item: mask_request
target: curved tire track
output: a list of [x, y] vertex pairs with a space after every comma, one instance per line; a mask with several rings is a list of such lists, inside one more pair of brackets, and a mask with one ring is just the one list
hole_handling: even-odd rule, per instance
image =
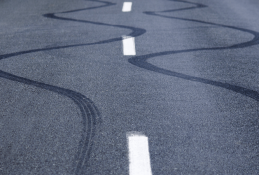
[[181, 11], [207, 7], [207, 6], [202, 4], [179, 0], [171, 0], [171, 1], [184, 3], [194, 5], [194, 6], [185, 8], [168, 10], [155, 12], [142, 12], [145, 14], [165, 18], [192, 22], [206, 24], [221, 27], [227, 28], [244, 32], [248, 33], [254, 36], [252, 40], [245, 42], [225, 47], [203, 48], [192, 49], [182, 50], [177, 50], [167, 51], [138, 56], [133, 57], [127, 60], [128, 62], [134, 65], [144, 69], [158, 73], [183, 79], [191, 81], [198, 82], [215, 86], [230, 90], [237, 93], [244, 95], [253, 99], [259, 102], [259, 93], [256, 91], [239, 86], [233, 85], [228, 83], [224, 83], [203, 78], [193, 76], [184, 74], [169, 70], [164, 69], [156, 66], [150, 63], [148, 63], [148, 59], [156, 57], [174, 54], [193, 52], [200, 51], [226, 50], [227, 49], [238, 49], [248, 47], [259, 44], [259, 32], [247, 29], [226, 25], [203, 21], [199, 20], [183, 18], [169, 16], [158, 14], [160, 13], [164, 13]]
[[[114, 5], [116, 4], [105, 1], [93, 0], [92, 0], [90, 1], [105, 3], [105, 5], [93, 7], [82, 9], [67, 11], [63, 12], [53, 13], [44, 14], [43, 16], [47, 18], [66, 21], [77, 22], [87, 24], [92, 24], [102, 26], [118, 28], [126, 29], [132, 31], [126, 36], [137, 37], [146, 33], [146, 30], [141, 28], [132, 27], [123, 25], [117, 25], [109, 24], [98, 22], [84, 20], [80, 20], [71, 18], [60, 17], [56, 15], [58, 14], [62, 14], [86, 10], [90, 10], [109, 6]], [[21, 51], [2, 55], [0, 55], [0, 60], [8, 58], [25, 54], [33, 53], [42, 51], [46, 51], [62, 49], [75, 47], [86, 46], [94, 45], [111, 43], [112, 42], [120, 41], [124, 38], [120, 37], [116, 37], [118, 38], [113, 38], [96, 42], [90, 43], [85, 43], [69, 45], [58, 46], [54, 47], [50, 47], [35, 49]]]
[[[77, 92], [67, 89], [43, 83], [32, 80], [22, 77], [0, 70], [0, 77], [13, 81], [33, 86], [53, 92], [65, 96], [69, 98], [77, 105], [80, 110], [83, 121], [83, 128], [82, 137], [78, 147], [78, 152], [76, 156], [76, 160], [74, 164], [73, 174], [80, 174], [82, 167], [86, 165], [89, 158], [92, 145], [92, 140], [94, 136], [96, 128], [97, 121], [96, 121], [100, 114], [97, 108], [91, 100], [83, 95]], [[89, 10], [106, 7], [117, 4], [111, 2], [95, 0], [88, 0], [95, 2], [103, 3], [105, 5], [96, 6], [92, 7], [73, 10], [63, 12], [55, 13], [44, 14], [43, 16], [51, 19], [62, 20], [73, 22], [79, 22], [81, 23], [98, 25], [112, 27], [127, 29], [132, 31], [128, 36], [136, 37], [142, 35], [147, 31], [144, 29], [127, 26], [121, 25], [115, 25], [98, 22], [83, 20], [79, 20], [70, 18], [60, 17], [55, 14], [61, 14], [77, 12], [87, 10]], [[96, 42], [92, 43], [86, 43], [60, 46], [34, 49], [22, 51], [1, 55], [0, 56], [0, 60], [16, 56], [43, 51], [62, 49], [74, 47], [84, 46], [109, 43], [122, 40], [122, 36], [117, 38], [114, 38]]]

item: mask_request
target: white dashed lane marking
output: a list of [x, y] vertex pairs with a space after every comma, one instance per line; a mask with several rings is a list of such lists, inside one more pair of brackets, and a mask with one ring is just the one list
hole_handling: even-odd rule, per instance
[[132, 2], [124, 2], [123, 5], [122, 12], [130, 12], [132, 7]]
[[140, 133], [134, 132], [132, 132], [127, 134], [128, 139], [129, 159], [129, 175], [152, 175], [150, 160], [149, 151], [148, 141], [148, 137]]
[[134, 37], [126, 36], [122, 36], [123, 40], [122, 39], [123, 45], [123, 54], [126, 55], [136, 55], [135, 44], [135, 39]]

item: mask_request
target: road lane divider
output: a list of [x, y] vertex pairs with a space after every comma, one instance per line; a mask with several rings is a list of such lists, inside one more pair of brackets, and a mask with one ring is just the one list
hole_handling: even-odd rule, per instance
[[140, 133], [136, 132], [129, 132], [131, 133], [127, 133], [128, 144], [129, 158], [129, 175], [152, 175], [152, 171], [151, 168], [149, 150], [148, 141], [148, 137]]
[[122, 12], [130, 12], [132, 8], [132, 2], [124, 2], [123, 5]]
[[123, 54], [126, 55], [136, 55], [135, 44], [135, 38], [130, 36], [122, 36], [123, 48]]

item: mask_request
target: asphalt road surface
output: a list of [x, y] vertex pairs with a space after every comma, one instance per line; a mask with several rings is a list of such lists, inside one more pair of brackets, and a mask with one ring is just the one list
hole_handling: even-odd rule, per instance
[[124, 1], [116, 0], [61, 0], [0, 0], [0, 175], [167, 175], [189, 175], [216, 174], [236, 175], [240, 174], [259, 175], [259, 56], [259, 0], [134, 0], [125, 7], [127, 12], [123, 12]]

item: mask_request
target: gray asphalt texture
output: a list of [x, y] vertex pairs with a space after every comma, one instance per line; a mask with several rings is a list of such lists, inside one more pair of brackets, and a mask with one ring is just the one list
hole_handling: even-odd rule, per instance
[[[259, 92], [259, 1], [255, 0], [148, 0], [133, 0], [132, 12], [126, 13], [121, 12], [123, 1], [115, 0], [103, 1], [65, 0], [61, 1], [41, 0], [0, 0], [0, 167], [1, 175], [106, 175], [127, 175], [129, 163], [126, 133], [134, 131], [141, 132], [149, 138], [149, 145], [152, 171], [153, 175], [183, 175], [222, 174], [231, 175], [244, 174], [255, 175], [259, 174]], [[135, 37], [137, 56], [124, 56], [122, 52], [122, 35]]]

